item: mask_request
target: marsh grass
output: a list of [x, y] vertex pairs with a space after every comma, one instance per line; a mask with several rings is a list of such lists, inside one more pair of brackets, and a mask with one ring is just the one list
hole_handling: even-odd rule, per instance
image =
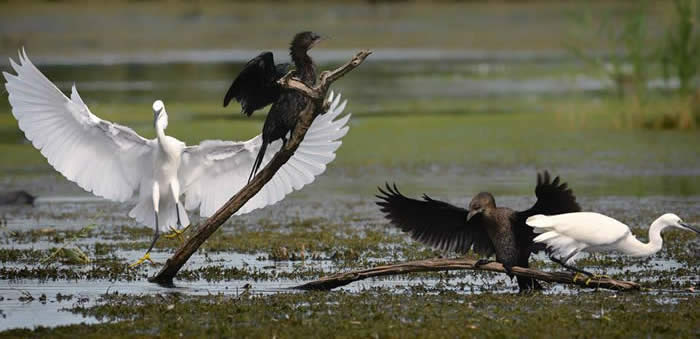
[[90, 232], [97, 226], [92, 222], [73, 234], [70, 238], [62, 240], [63, 245], [53, 250], [51, 254], [40, 260], [40, 264], [48, 264], [60, 261], [64, 263], [73, 264], [87, 264], [91, 262], [90, 257], [77, 245], [74, 243], [80, 238], [84, 238], [90, 235]]
[[700, 64], [700, 34], [697, 29], [698, 21], [700, 14], [697, 1], [693, 0], [674, 0], [675, 15], [671, 25], [668, 29], [667, 34], [661, 55], [665, 77], [668, 81], [672, 73], [676, 76], [679, 82], [679, 86], [678, 91], [681, 96], [691, 96], [697, 87], [695, 82]]
[[[653, 39], [648, 33], [648, 22], [652, 19], [650, 15], [651, 7], [647, 1], [643, 1], [635, 8], [620, 14], [613, 11], [604, 14], [596, 13], [603, 18], [595, 17], [590, 9], [571, 15], [573, 20], [579, 26], [572, 30], [572, 38], [563, 44], [571, 54], [588, 64], [601, 70], [614, 86], [615, 96], [608, 97], [611, 107], [617, 107], [617, 111], [611, 108], [610, 113], [612, 125], [621, 128], [694, 129], [699, 119], [696, 86], [697, 71], [700, 64], [700, 38], [695, 27], [697, 20], [697, 2], [692, 0], [674, 0], [673, 20], [667, 22], [665, 39]], [[613, 50], [606, 56], [593, 54], [590, 49], [590, 41], [600, 37], [607, 37], [613, 46], [619, 46], [618, 50]], [[660, 68], [670, 90], [653, 91], [648, 88], [650, 74], [656, 74]], [[679, 83], [676, 91], [671, 83], [672, 74]], [[664, 105], [653, 104], [662, 97], [666, 97], [660, 100]]]
[[551, 296], [538, 294], [517, 296], [498, 294], [462, 295], [450, 291], [435, 293], [416, 286], [400, 294], [387, 289], [372, 289], [357, 293], [334, 293], [316, 292], [259, 296], [243, 291], [233, 296], [214, 295], [203, 297], [190, 297], [177, 294], [142, 296], [137, 297], [115, 294], [104, 295], [97, 306], [74, 306], [73, 312], [96, 317], [105, 323], [90, 326], [76, 325], [30, 330], [13, 330], [2, 333], [11, 336], [79, 336], [92, 337], [111, 336], [116, 333], [153, 334], [164, 337], [198, 337], [202, 336], [265, 337], [375, 337], [379, 338], [410, 337], [467, 337], [519, 337], [523, 335], [542, 337], [567, 337], [576, 332], [595, 337], [694, 337], [696, 333], [698, 297], [676, 296], [660, 304], [654, 296], [639, 293], [619, 294], [599, 292], [587, 293], [585, 297], [560, 295]]

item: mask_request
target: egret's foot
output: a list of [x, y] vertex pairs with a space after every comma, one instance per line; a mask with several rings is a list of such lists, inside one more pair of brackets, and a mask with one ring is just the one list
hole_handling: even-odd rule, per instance
[[190, 226], [189, 224], [188, 226], [182, 229], [178, 230], [170, 226], [171, 233], [163, 236], [169, 239], [171, 239], [176, 237], [179, 238], [181, 242], [184, 242], [184, 238], [182, 235]]
[[578, 279], [584, 280], [589, 278], [580, 272], [576, 272], [574, 275], [573, 279], [572, 279], [574, 283], [576, 283]]
[[589, 276], [586, 281], [585, 284], [588, 286], [590, 282], [594, 279], [599, 279], [603, 278], [612, 279], [611, 277], [606, 275], [601, 275], [595, 274], [590, 276]]
[[130, 266], [128, 267], [133, 268], [140, 265], [146, 261], [148, 261], [152, 264], [154, 264], [154, 263], [151, 258], [150, 253], [151, 252], [147, 252], [145, 255], [136, 262], [130, 265]]

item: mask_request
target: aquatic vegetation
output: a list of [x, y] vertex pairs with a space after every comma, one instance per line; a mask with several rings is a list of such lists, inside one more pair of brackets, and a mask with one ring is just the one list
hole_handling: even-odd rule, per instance
[[[614, 100], [604, 93], [605, 72], [549, 51], [531, 58], [516, 51], [498, 51], [483, 57], [428, 63], [407, 52], [408, 61], [374, 61], [342, 84], [343, 95], [353, 99], [351, 129], [328, 171], [313, 185], [275, 206], [233, 219], [208, 240], [176, 278], [177, 290], [166, 290], [145, 281], [159, 269], [159, 265], [128, 269], [128, 262], [148, 246], [152, 230], [129, 221], [126, 207], [101, 201], [64, 202], [60, 197], [75, 197], [79, 188], [63, 185], [42, 156], [25, 141], [9, 111], [9, 104], [0, 101], [0, 153], [7, 157], [0, 165], [0, 180], [7, 189], [33, 188], [43, 200], [32, 209], [15, 207], [0, 209], [0, 286], [10, 292], [0, 296], [0, 316], [11, 318], [18, 308], [55, 316], [51, 305], [70, 309], [59, 314], [76, 325], [1, 332], [0, 336], [146, 336], [321, 337], [431, 337], [438, 331], [448, 337], [510, 337], [536, 333], [543, 336], [634, 337], [696, 337], [700, 241], [696, 235], [673, 231], [663, 233], [666, 246], [652, 258], [638, 260], [609, 255], [584, 257], [577, 262], [587, 270], [641, 283], [650, 290], [626, 295], [546, 284], [543, 294], [516, 295], [516, 283], [497, 273], [465, 271], [437, 272], [373, 279], [328, 293], [295, 293], [281, 288], [340, 271], [442, 255], [389, 228], [370, 198], [386, 177], [408, 183], [405, 193], [444, 192], [437, 197], [458, 205], [482, 188], [503, 197], [503, 205], [524, 208], [531, 205], [533, 171], [548, 168], [562, 174], [574, 186], [584, 208], [620, 217], [640, 239], [646, 239], [646, 222], [660, 210], [673, 209], [697, 225], [700, 220], [697, 133], [627, 125], [622, 114], [612, 121], [609, 116], [639, 108], [637, 103]], [[248, 120], [221, 107], [222, 74], [236, 73], [241, 64], [180, 62], [163, 64], [45, 65], [47, 73], [65, 90], [74, 82], [85, 83], [84, 95], [96, 114], [132, 127], [141, 134], [152, 138], [151, 91], [166, 99], [173, 114], [172, 134], [190, 143], [205, 139], [250, 138], [259, 132], [264, 115]], [[374, 4], [372, 13], [399, 27], [423, 14], [427, 6], [436, 7], [435, 30], [465, 26], [470, 20], [497, 17], [498, 29], [471, 36], [448, 35], [431, 47], [532, 50], [558, 48], [570, 22], [565, 13], [578, 8], [576, 4], [419, 4]], [[36, 53], [83, 54], [83, 48], [118, 51], [125, 46], [139, 47], [146, 43], [155, 51], [173, 48], [228, 48], [241, 32], [222, 29], [227, 38], [209, 34], [224, 21], [210, 20], [206, 30], [193, 30], [194, 39], [179, 39], [176, 46], [147, 39], [129, 41], [135, 26], [123, 27], [103, 43], [87, 31], [67, 37], [73, 42], [60, 47], [40, 33], [31, 35]], [[265, 7], [258, 4], [217, 4], [211, 9], [201, 9], [199, 4], [179, 3], [164, 8], [156, 3], [130, 4], [167, 23], [186, 21], [197, 26], [235, 6], [243, 16], [254, 17]], [[62, 8], [61, 3], [12, 4], [29, 8], [24, 17], [11, 10], [0, 12], [3, 22], [46, 20], [61, 28], [50, 38], [75, 30], [59, 16], [44, 14]], [[328, 48], [384, 47], [387, 31], [367, 24], [367, 28], [328, 42]], [[648, 91], [645, 114], [652, 120], [683, 105], [662, 92]], [[92, 262], [72, 263], [58, 253], [47, 266], [38, 262], [72, 241]], [[161, 265], [180, 243], [177, 239], [161, 239], [154, 249], [154, 260]], [[527, 13], [548, 19], [546, 32], [511, 28], [532, 24], [521, 8], [530, 6]], [[360, 4], [330, 4], [327, 13], [338, 13], [339, 5], [351, 20], [358, 17]], [[76, 237], [94, 210], [106, 210], [85, 237]], [[430, 36], [420, 33], [397, 36], [403, 47], [410, 47]], [[562, 270], [542, 256], [533, 257], [530, 266], [544, 270]], [[15, 55], [18, 36], [6, 35], [0, 53]], [[281, 11], [296, 18], [313, 5], [280, 5]], [[96, 5], [75, 14], [110, 23]], [[286, 38], [262, 34], [260, 47], [286, 44]], [[661, 79], [663, 70], [648, 66], [647, 80]], [[653, 10], [648, 30], [656, 30], [661, 20]], [[591, 5], [614, 10], [631, 5], [601, 3]], [[275, 22], [271, 31], [287, 30], [289, 23]], [[604, 35], [589, 47], [606, 48]], [[383, 8], [399, 11], [386, 18]], [[78, 325], [81, 321], [97, 321], [101, 324]], [[42, 319], [23, 319], [42, 326]], [[321, 69], [336, 62], [323, 60]], [[457, 11], [469, 5], [474, 11]]]
[[97, 336], [118, 333], [157, 333], [164, 337], [188, 336], [285, 337], [334, 337], [341, 333], [349, 337], [433, 337], [438, 329], [441, 335], [458, 337], [469, 336], [510, 337], [525, 333], [546, 337], [564, 337], [576, 332], [598, 337], [691, 337], [697, 334], [694, 324], [699, 320], [696, 310], [700, 306], [698, 297], [678, 295], [660, 303], [654, 296], [641, 293], [623, 294], [596, 292], [580, 296], [534, 294], [517, 296], [487, 293], [478, 295], [464, 295], [448, 291], [433, 293], [416, 287], [399, 294], [394, 290], [380, 288], [354, 293], [339, 292], [286, 293], [264, 296], [241, 290], [234, 294], [193, 297], [176, 293], [160, 295], [136, 296], [111, 293], [103, 295], [96, 306], [76, 306], [71, 311], [83, 315], [94, 316], [104, 322], [96, 325], [75, 325], [29, 330], [7, 330], [3, 335]]
[[90, 233], [96, 226], [95, 224], [91, 224], [84, 227], [80, 230], [72, 234], [69, 238], [61, 240], [64, 244], [55, 250], [48, 256], [40, 260], [40, 264], [47, 264], [57, 260], [60, 258], [64, 263], [75, 264], [87, 264], [91, 262], [91, 260], [87, 254], [78, 246], [73, 243], [79, 238], [83, 238], [88, 237]]

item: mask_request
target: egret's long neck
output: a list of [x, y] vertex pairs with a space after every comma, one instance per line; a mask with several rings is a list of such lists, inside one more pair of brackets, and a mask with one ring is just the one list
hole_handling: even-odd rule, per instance
[[649, 243], [643, 243], [633, 237], [630, 237], [634, 239], [627, 243], [628, 246], [626, 246], [625, 251], [628, 255], [635, 256], [648, 256], [653, 254], [661, 250], [663, 241], [661, 236], [661, 232], [667, 225], [657, 219], [649, 228]]
[[158, 118], [156, 120], [154, 125], [155, 127], [156, 133], [159, 143], [163, 143], [162, 142], [165, 137], [165, 129], [167, 126], [167, 116], [165, 112], [162, 112]]

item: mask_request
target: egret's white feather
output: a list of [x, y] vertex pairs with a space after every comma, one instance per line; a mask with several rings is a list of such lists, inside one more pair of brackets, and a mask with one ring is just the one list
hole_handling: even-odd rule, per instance
[[26, 137], [47, 159], [54, 168], [70, 180], [75, 182], [82, 188], [99, 196], [116, 201], [125, 201], [131, 198], [141, 182], [143, 172], [150, 170], [149, 156], [153, 148], [152, 142], [141, 137], [129, 128], [100, 119], [91, 113], [73, 86], [72, 99], [68, 98], [36, 68], [22, 50], [18, 64], [11, 60], [11, 64], [17, 75], [3, 73], [13, 113]]
[[[25, 135], [57, 171], [86, 190], [104, 198], [117, 201], [127, 201], [138, 190], [139, 202], [128, 214], [140, 223], [153, 227], [155, 223], [153, 192], [154, 183], [159, 183], [158, 218], [160, 229], [166, 231], [177, 224], [176, 202], [179, 206], [181, 226], [187, 226], [190, 221], [185, 211], [199, 208], [201, 216], [210, 216], [247, 183], [249, 172], [262, 143], [261, 135], [244, 142], [207, 140], [189, 148], [176, 139], [165, 135], [162, 130], [167, 126], [167, 116], [161, 101], [155, 111], [164, 110], [158, 139], [147, 140], [129, 128], [101, 119], [90, 112], [73, 84], [69, 99], [31, 63], [25, 52], [20, 51], [19, 62], [9, 59], [16, 75], [3, 72], [13, 113]], [[345, 108], [346, 101], [340, 102], [341, 95], [332, 92], [328, 98], [330, 109], [314, 121], [295, 154], [256, 195], [236, 213], [241, 214], [278, 202], [286, 195], [310, 183], [325, 170], [327, 164], [335, 158], [335, 152], [341, 144], [340, 140], [348, 131], [347, 124], [350, 114], [338, 118]], [[278, 140], [270, 144], [262, 163], [263, 168], [281, 147], [282, 143]], [[174, 198], [169, 184], [174, 179], [185, 196], [184, 206]], [[160, 152], [167, 152], [172, 160], [163, 160]], [[171, 169], [162, 170], [163, 165]]]
[[642, 243], [633, 235], [628, 226], [612, 218], [598, 213], [586, 212], [577, 212], [550, 216], [536, 215], [527, 219], [526, 223], [533, 228], [534, 233], [540, 233], [533, 242], [544, 243], [555, 257], [560, 259], [571, 260], [573, 255], [582, 251], [591, 252], [603, 252], [616, 251], [631, 256], [648, 256], [660, 250], [662, 245], [661, 231], [667, 227], [676, 227], [700, 232], [691, 226], [684, 224], [678, 216], [670, 213], [662, 215], [649, 227], [649, 243]]
[[[184, 187], [185, 205], [188, 210], [199, 208], [201, 216], [208, 217], [218, 210], [227, 200], [247, 183], [249, 171], [252, 167], [257, 153], [262, 143], [261, 136], [240, 143], [217, 141], [206, 141], [197, 146], [188, 147], [183, 154], [183, 160], [180, 174], [181, 182], [186, 183]], [[328, 99], [331, 104], [328, 111], [314, 120], [302, 142], [294, 154], [256, 196], [249, 200], [236, 214], [240, 215], [276, 203], [294, 190], [298, 190], [312, 182], [316, 176], [324, 172], [327, 164], [335, 158], [335, 152], [342, 143], [340, 139], [349, 131], [347, 124], [350, 114], [338, 118], [345, 108], [346, 101], [339, 103], [340, 95], [331, 94]], [[282, 142], [278, 140], [270, 144], [261, 164], [261, 168], [265, 167], [281, 147]]]

